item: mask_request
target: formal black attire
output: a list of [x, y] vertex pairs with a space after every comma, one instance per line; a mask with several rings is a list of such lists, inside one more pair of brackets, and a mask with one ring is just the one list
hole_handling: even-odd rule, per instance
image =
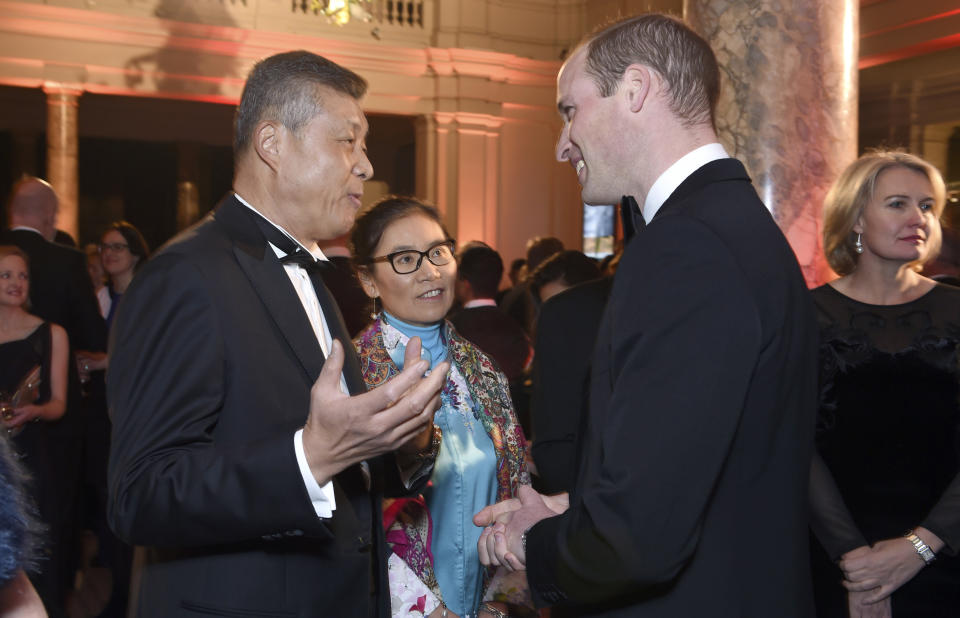
[[926, 527], [946, 543], [937, 559], [891, 595], [893, 616], [953, 616], [960, 612], [960, 559], [956, 556], [960, 535], [960, 352], [960, 289], [938, 284], [917, 300], [897, 305], [871, 305], [849, 298], [827, 284], [812, 291], [820, 322], [821, 388], [816, 440], [818, 456], [811, 476], [812, 526], [823, 546], [813, 551], [818, 617], [846, 616], [846, 591], [841, 585], [842, 573], [833, 562], [852, 549], [899, 536], [918, 526]]
[[[49, 529], [51, 559], [42, 564], [40, 574], [30, 576], [52, 617], [61, 615], [60, 598], [65, 590], [73, 586], [75, 569], [79, 566], [79, 534], [83, 519], [79, 516], [84, 455], [83, 437], [90, 421], [90, 412], [83, 403], [80, 382], [72, 359], [68, 363], [66, 412], [58, 421], [40, 423], [36, 430], [46, 434], [45, 458], [51, 471], [50, 491], [58, 496], [56, 506], [45, 512], [41, 502], [41, 514]], [[104, 351], [106, 342], [106, 330], [87, 270], [87, 259], [84, 253], [76, 249], [48, 241], [37, 231], [21, 228], [0, 232], [0, 244], [14, 244], [29, 256], [30, 284], [30, 312], [45, 320], [62, 326], [67, 332], [70, 350]]]
[[812, 615], [807, 533], [807, 489], [816, 402], [816, 324], [813, 306], [791, 248], [755, 192], [741, 163], [723, 158], [706, 164], [685, 178], [625, 250], [598, 335], [591, 376], [590, 414], [578, 479], [566, 514], [539, 522], [527, 533], [527, 575], [536, 603], [574, 605], [579, 616], [686, 616], [787, 617]]
[[523, 379], [526, 365], [531, 352], [530, 342], [522, 328], [512, 319], [496, 306], [487, 305], [460, 309], [448, 318], [461, 335], [481, 349], [486, 354], [494, 359], [512, 385]]
[[571, 491], [576, 480], [578, 465], [577, 440], [589, 409], [590, 367], [597, 335], [612, 285], [612, 278], [602, 278], [572, 287], [548, 299], [542, 306], [538, 322], [533, 370], [532, 413], [533, 444], [531, 450], [536, 466], [538, 478], [535, 483], [540, 491], [548, 494]]
[[105, 327], [86, 266], [87, 262], [86, 255], [77, 249], [46, 241], [38, 232], [22, 229], [0, 231], [0, 244], [12, 244], [18, 246], [28, 255], [30, 263], [30, 312], [65, 329], [72, 349], [100, 351], [105, 350], [106, 336]]
[[343, 256], [327, 255], [331, 268], [325, 268], [322, 273], [324, 282], [337, 303], [350, 336], [353, 337], [360, 333], [371, 321], [371, 302], [363, 290], [350, 262], [350, 258]]
[[[124, 541], [150, 547], [139, 593], [138, 615], [162, 617], [208, 614], [235, 616], [387, 616], [389, 612], [379, 500], [393, 456], [368, 461], [369, 476], [358, 463], [333, 477], [336, 508], [330, 518], [321, 519], [314, 510], [295, 456], [293, 435], [307, 420], [310, 390], [324, 362], [322, 350], [295, 289], [267, 239], [282, 249], [285, 236], [231, 194], [207, 218], [169, 243], [138, 274], [125, 294], [114, 325], [107, 394], [114, 425], [109, 477], [111, 526]], [[337, 308], [318, 276], [310, 275], [332, 337], [340, 339], [346, 353], [344, 376], [351, 394], [364, 390], [359, 366]]]

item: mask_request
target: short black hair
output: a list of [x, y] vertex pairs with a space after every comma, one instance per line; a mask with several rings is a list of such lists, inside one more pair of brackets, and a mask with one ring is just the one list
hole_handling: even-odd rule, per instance
[[535, 295], [539, 295], [539, 290], [547, 283], [562, 280], [567, 286], [572, 286], [599, 278], [601, 273], [595, 261], [579, 251], [573, 250], [565, 250], [550, 257], [538, 266], [530, 276], [531, 290]]
[[388, 226], [398, 220], [414, 214], [425, 216], [439, 224], [446, 239], [452, 240], [435, 208], [413, 197], [404, 197], [390, 196], [361, 211], [358, 215], [350, 234], [350, 248], [354, 267], [361, 267], [369, 265], [374, 252]]
[[490, 247], [483, 245], [473, 245], [461, 252], [459, 262], [458, 277], [469, 282], [476, 297], [481, 298], [495, 298], [497, 293], [504, 269], [503, 262], [498, 252]]
[[258, 62], [249, 74], [235, 115], [234, 154], [236, 159], [248, 149], [253, 140], [253, 133], [257, 124], [265, 118], [279, 121], [290, 131], [296, 133], [322, 109], [318, 88], [327, 87], [358, 100], [366, 94], [367, 82], [357, 74], [321, 56], [304, 50], [276, 54]]

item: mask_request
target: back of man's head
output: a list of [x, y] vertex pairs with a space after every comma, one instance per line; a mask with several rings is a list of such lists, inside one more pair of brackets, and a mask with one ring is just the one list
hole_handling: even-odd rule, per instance
[[56, 218], [58, 206], [58, 198], [51, 185], [42, 179], [34, 177], [24, 177], [13, 186], [8, 203], [8, 222], [10, 227], [23, 226], [30, 227], [39, 231], [48, 240], [53, 240], [56, 230]]
[[553, 237], [536, 237], [528, 240], [526, 257], [528, 273], [532, 273], [542, 262], [551, 256], [564, 250], [564, 245], [560, 239]]
[[322, 110], [321, 88], [327, 88], [358, 100], [366, 94], [367, 83], [363, 78], [349, 70], [319, 55], [302, 50], [276, 54], [257, 63], [248, 76], [235, 117], [234, 156], [237, 160], [250, 148], [257, 125], [264, 120], [278, 120], [286, 129], [296, 133]]
[[461, 254], [458, 269], [458, 277], [469, 282], [475, 299], [491, 299], [496, 297], [504, 267], [501, 257], [494, 249], [485, 245], [475, 245], [467, 247]]
[[715, 127], [714, 115], [720, 88], [720, 73], [718, 64], [709, 43], [678, 18], [656, 13], [647, 13], [621, 20], [600, 29], [587, 38], [586, 70], [593, 78], [602, 97], [609, 97], [615, 92], [627, 68], [633, 64], [641, 64], [654, 69], [667, 84], [670, 110], [688, 126], [706, 124]]

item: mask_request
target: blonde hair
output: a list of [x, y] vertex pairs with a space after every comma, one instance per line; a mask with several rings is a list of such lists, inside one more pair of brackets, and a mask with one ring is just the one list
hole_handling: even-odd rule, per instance
[[946, 198], [946, 188], [941, 174], [933, 165], [919, 157], [902, 151], [877, 150], [866, 153], [846, 168], [832, 186], [825, 198], [823, 212], [823, 247], [826, 258], [832, 269], [842, 276], [855, 271], [859, 257], [854, 248], [855, 236], [853, 229], [864, 208], [873, 196], [880, 174], [890, 168], [901, 167], [921, 173], [930, 181], [933, 189], [934, 204], [933, 209], [937, 224], [930, 229], [927, 241], [928, 251], [924, 258], [910, 264], [918, 271], [925, 262], [936, 256], [939, 252], [942, 240], [939, 218], [945, 206]]

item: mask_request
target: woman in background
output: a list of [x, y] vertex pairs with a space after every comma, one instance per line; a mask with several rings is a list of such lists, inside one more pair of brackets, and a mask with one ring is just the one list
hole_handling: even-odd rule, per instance
[[513, 496], [521, 483], [529, 483], [524, 454], [526, 442], [511, 405], [507, 379], [484, 353], [460, 336], [444, 318], [453, 303], [457, 268], [453, 243], [434, 209], [414, 199], [389, 198], [360, 214], [351, 235], [353, 254], [362, 287], [383, 310], [355, 341], [367, 388], [376, 388], [401, 370], [407, 341], [413, 336], [422, 339], [422, 355], [431, 362], [431, 368], [446, 359], [452, 363], [434, 421], [440, 446], [430, 483], [422, 498], [384, 502], [384, 523], [392, 552], [388, 561], [393, 616], [500, 616], [508, 602], [522, 602], [526, 592], [512, 579], [500, 573], [488, 580], [478, 560], [477, 543], [481, 530], [472, 524], [472, 515], [485, 506]]
[[942, 237], [938, 219], [945, 205], [945, 187], [939, 172], [923, 159], [902, 152], [875, 152], [864, 155], [844, 171], [826, 197], [824, 213], [824, 248], [831, 267], [842, 277], [812, 291], [821, 326], [821, 392], [816, 452], [811, 473], [812, 526], [827, 555], [814, 556], [814, 576], [819, 616], [954, 616], [960, 607], [960, 562], [955, 556], [960, 543], [960, 388], [960, 289], [942, 285], [919, 274], [922, 264], [936, 255]]

